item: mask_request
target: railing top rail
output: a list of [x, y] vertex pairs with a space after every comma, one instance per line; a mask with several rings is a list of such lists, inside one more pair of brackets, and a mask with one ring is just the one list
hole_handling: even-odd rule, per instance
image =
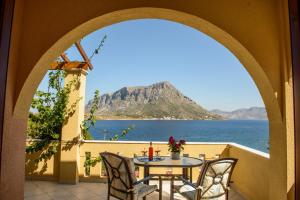
[[261, 156], [269, 159], [270, 157], [270, 155], [269, 154], [255, 149], [242, 145], [235, 143], [228, 143], [231, 147], [235, 147], [246, 151], [250, 152], [254, 154], [257, 154]]
[[[149, 144], [150, 141], [117, 141], [101, 140], [83, 140], [84, 143], [114, 143], [133, 144], [137, 144], [135, 143], [142, 144]], [[208, 145], [227, 145], [232, 143], [224, 142], [186, 142], [186, 144], [193, 145], [203, 144]], [[169, 142], [161, 141], [152, 141], [153, 144], [166, 144]]]
[[[227, 145], [230, 147], [234, 147], [247, 151], [251, 153], [256, 154], [269, 159], [270, 157], [270, 155], [269, 154], [252, 148], [242, 145], [232, 142], [188, 142], [185, 144], [190, 145]], [[105, 144], [147, 144], [150, 142], [148, 141], [117, 141], [99, 140], [82, 140], [82, 143], [86, 143]], [[154, 141], [153, 144], [166, 144], [169, 142], [161, 141]], [[27, 142], [34, 141], [36, 140], [34, 139], [28, 139]]]
[[[242, 145], [232, 142], [188, 142], [185, 144], [190, 145], [227, 145], [239, 148], [252, 153], [257, 154], [261, 156], [269, 159], [270, 157], [270, 155], [269, 154], [252, 148]], [[97, 140], [85, 140], [82, 142], [87, 143], [108, 143], [115, 144], [113, 143], [120, 144], [137, 144], [135, 143], [142, 144], [147, 144], [150, 142], [148, 141], [115, 141]], [[169, 142], [161, 141], [154, 141], [153, 144], [166, 144]]]

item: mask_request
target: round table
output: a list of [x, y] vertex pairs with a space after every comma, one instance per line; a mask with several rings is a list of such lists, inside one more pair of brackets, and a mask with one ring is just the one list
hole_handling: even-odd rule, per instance
[[[144, 157], [135, 157], [134, 160], [134, 164], [137, 166], [143, 167], [144, 169], [144, 177], [148, 177], [150, 174], [150, 168], [159, 168], [157, 167], [164, 168], [182, 168], [182, 176], [187, 179], [188, 177], [188, 169], [190, 169], [190, 182], [192, 182], [192, 168], [201, 166], [203, 164], [203, 160], [197, 158], [189, 157], [182, 157], [178, 160], [173, 160], [168, 156], [161, 156], [162, 160], [158, 161], [147, 161], [149, 162], [140, 161], [139, 159]], [[174, 184], [174, 177], [179, 175], [177, 174], [152, 174], [150, 175], [155, 175], [160, 177], [165, 176], [163, 177], [167, 176], [171, 177], [171, 187], [173, 189], [172, 184]], [[159, 186], [161, 189], [162, 185], [162, 180], [163, 179], [159, 178]], [[170, 199], [173, 199], [173, 191], [171, 190]], [[149, 184], [149, 181], [146, 181], [145, 184]], [[161, 199], [161, 195], [160, 198], [158, 199]]]

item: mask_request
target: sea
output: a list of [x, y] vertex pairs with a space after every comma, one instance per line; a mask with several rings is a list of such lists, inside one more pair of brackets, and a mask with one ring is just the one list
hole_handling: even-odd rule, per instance
[[[189, 142], [233, 142], [258, 150], [268, 153], [269, 151], [269, 125], [267, 120], [100, 120], [95, 123], [95, 126], [90, 131], [95, 140], [110, 140], [115, 135], [120, 135], [118, 140], [123, 141], [167, 141], [171, 135], [177, 139], [183, 139]], [[123, 130], [127, 129], [129, 127], [134, 127], [125, 136], [121, 136]]]

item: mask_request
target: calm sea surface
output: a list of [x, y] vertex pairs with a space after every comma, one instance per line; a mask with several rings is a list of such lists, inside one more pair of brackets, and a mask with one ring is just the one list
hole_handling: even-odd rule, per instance
[[121, 134], [122, 130], [123, 130], [130, 126], [135, 126], [135, 128], [124, 137], [122, 137], [118, 140], [127, 141], [167, 141], [171, 135], [178, 139], [184, 139], [189, 142], [233, 142], [253, 148], [264, 152], [268, 152], [269, 130], [268, 121], [258, 120], [230, 120], [214, 121], [182, 120], [100, 120], [102, 121], [97, 121], [95, 127], [90, 130], [95, 140], [109, 140], [114, 134]]

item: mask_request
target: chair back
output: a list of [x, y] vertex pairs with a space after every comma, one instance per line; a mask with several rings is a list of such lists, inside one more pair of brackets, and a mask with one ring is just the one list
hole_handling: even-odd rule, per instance
[[104, 153], [100, 153], [103, 162], [105, 166], [108, 177], [108, 185], [109, 195], [111, 195], [117, 198], [122, 199], [128, 199], [132, 196], [132, 192], [131, 190], [133, 187], [133, 183], [136, 182], [136, 178], [134, 172], [134, 164], [132, 159], [120, 156], [119, 155], [107, 152], [102, 152]]
[[199, 153], [199, 158], [203, 161], [207, 160], [206, 159], [206, 154], [202, 153], [200, 155]]
[[200, 174], [197, 182], [197, 186], [201, 189], [197, 190], [197, 191], [195, 199], [197, 200], [204, 199], [223, 200], [227, 200], [228, 198], [228, 188], [233, 170], [237, 162], [237, 159], [231, 158], [221, 158], [223, 159], [218, 159], [210, 161], [207, 161], [204, 165]]

